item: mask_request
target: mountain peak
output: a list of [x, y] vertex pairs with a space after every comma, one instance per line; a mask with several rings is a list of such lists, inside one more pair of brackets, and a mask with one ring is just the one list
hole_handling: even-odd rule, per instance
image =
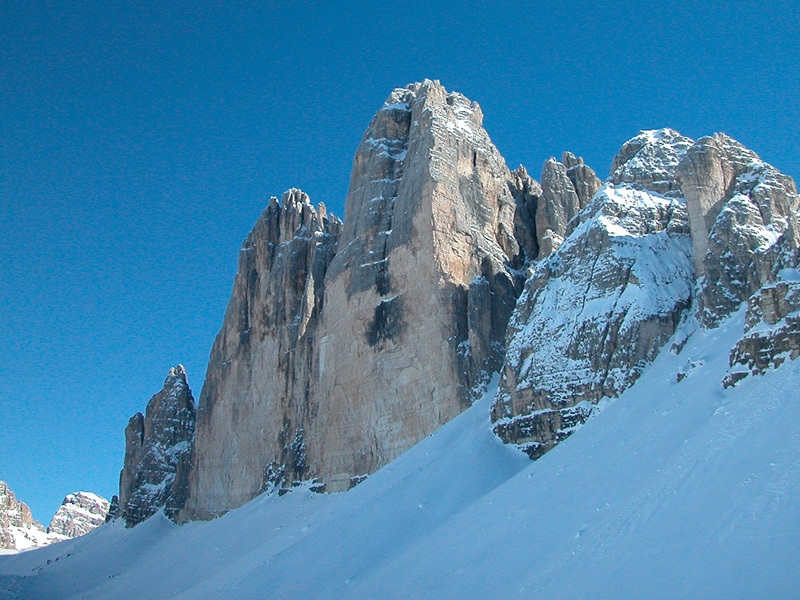
[[627, 183], [639, 188], [670, 196], [681, 196], [680, 187], [675, 178], [677, 167], [694, 141], [669, 128], [642, 131], [623, 145], [612, 163], [609, 181], [615, 184]]

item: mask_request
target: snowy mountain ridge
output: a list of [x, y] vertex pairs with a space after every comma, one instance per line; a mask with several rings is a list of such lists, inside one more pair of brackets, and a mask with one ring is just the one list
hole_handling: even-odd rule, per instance
[[0, 553], [6, 553], [29, 550], [83, 535], [103, 524], [109, 511], [109, 501], [91, 492], [78, 492], [67, 495], [46, 528], [34, 520], [29, 507], [23, 502], [19, 501], [5, 482], [0, 481]]

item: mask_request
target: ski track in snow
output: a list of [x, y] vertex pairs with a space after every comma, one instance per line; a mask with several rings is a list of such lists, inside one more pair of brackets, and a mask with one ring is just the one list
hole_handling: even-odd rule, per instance
[[[344, 598], [768, 598], [793, 598], [800, 587], [800, 450], [799, 361], [791, 361], [763, 376], [750, 376], [731, 389], [721, 388], [730, 349], [742, 334], [743, 312], [739, 312], [719, 329], [695, 332], [678, 357], [663, 351], [634, 386], [549, 453], [533, 463], [512, 447], [504, 446], [491, 434], [488, 413], [494, 388], [481, 401], [345, 495], [316, 495], [302, 489], [281, 497], [261, 497], [215, 521], [176, 526], [159, 515], [128, 531], [117, 521], [83, 537], [18, 555], [0, 556], [0, 598]], [[679, 384], [674, 376], [689, 361], [697, 364]]]

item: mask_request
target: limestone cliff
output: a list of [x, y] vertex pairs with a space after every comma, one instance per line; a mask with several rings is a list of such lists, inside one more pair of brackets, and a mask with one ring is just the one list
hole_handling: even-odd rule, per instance
[[[694, 142], [671, 129], [642, 131], [622, 147], [612, 165], [609, 183], [571, 223], [565, 242], [551, 258], [536, 265], [509, 324], [507, 360], [493, 410], [494, 429], [503, 440], [518, 444], [535, 459], [574, 431], [605, 397], [615, 397], [631, 385], [675, 330], [677, 324], [695, 299], [697, 321], [705, 327], [714, 327], [748, 301], [747, 330], [731, 353], [731, 370], [724, 383], [729, 387], [750, 373], [760, 373], [800, 354], [797, 283], [799, 198], [793, 181], [759, 159], [756, 154], [721, 133]], [[557, 165], [552, 159], [544, 170], [555, 184], [542, 184], [567, 199], [563, 206], [575, 205]]]
[[170, 369], [162, 390], [153, 396], [148, 403], [144, 415], [138, 412], [131, 418], [125, 431], [126, 443], [124, 465], [120, 475], [120, 489], [117, 508], [111, 517], [121, 516], [128, 526], [134, 526], [166, 506], [168, 514], [176, 505], [181, 506], [184, 500], [180, 474], [186, 470], [195, 428], [195, 403], [182, 365]]
[[674, 196], [682, 197], [681, 186], [675, 175], [679, 165], [694, 141], [669, 128], [642, 131], [636, 136], [624, 144], [612, 162], [610, 180], [614, 185], [627, 184], [636, 189], [646, 190], [670, 197]]
[[306, 440], [311, 475], [324, 482], [328, 491], [344, 490], [391, 460], [462, 411], [472, 400], [472, 391], [502, 365], [505, 327], [516, 298], [519, 283], [509, 264], [521, 253], [514, 235], [516, 204], [508, 186], [512, 176], [482, 125], [481, 107], [458, 93], [449, 93], [437, 82], [427, 81], [394, 91], [370, 123], [355, 157], [340, 248], [326, 276], [326, 304], [314, 357], [318, 375], [312, 382], [311, 396], [317, 411]]
[[690, 305], [693, 273], [688, 225], [682, 202], [627, 187], [607, 184], [579, 216], [580, 223], [551, 258], [538, 264], [529, 278], [509, 326], [507, 357], [492, 414], [495, 432], [505, 441], [518, 444], [535, 459], [572, 433], [592, 412], [596, 404], [605, 398], [613, 398], [630, 386], [673, 334], [684, 310]]
[[270, 205], [244, 245], [231, 301], [214, 347], [201, 397], [189, 495], [180, 519], [209, 518], [240, 505], [266, 489], [285, 489], [304, 480], [329, 491], [346, 490], [461, 412], [502, 363], [505, 328], [522, 283], [513, 268], [526, 260], [514, 233], [522, 217], [510, 187], [512, 176], [483, 128], [481, 108], [460, 94], [447, 92], [438, 82], [427, 81], [394, 91], [368, 126], [354, 159], [344, 224], [312, 208], [306, 196], [295, 190]]
[[591, 199], [602, 185], [591, 168], [585, 165], [582, 158], [576, 158], [572, 153], [564, 152], [561, 163], [552, 157], [544, 163], [541, 180], [542, 195], [535, 212], [535, 224], [536, 236], [539, 242], [538, 259], [547, 257], [560, 246], [567, 234], [568, 224]]
[[[211, 518], [239, 506], [266, 490], [282, 493], [300, 484], [331, 492], [351, 488], [469, 406], [494, 372], [503, 371], [492, 414], [495, 433], [537, 458], [574, 431], [605, 398], [614, 398], [631, 385], [667, 342], [694, 302], [702, 325], [713, 326], [759, 290], [798, 265], [798, 195], [792, 181], [722, 134], [695, 142], [670, 129], [643, 131], [620, 148], [605, 186], [583, 160], [568, 152], [544, 163], [541, 185], [522, 167], [511, 173], [482, 125], [479, 105], [428, 80], [393, 91], [369, 124], [354, 158], [343, 223], [294, 188], [268, 205], [244, 244], [230, 302], [212, 351], [200, 401], [194, 439], [187, 428], [178, 463], [146, 457], [147, 415], [136, 415], [130, 422], [118, 509], [132, 525], [163, 506], [178, 521]], [[796, 346], [795, 315], [787, 313], [775, 321], [782, 330], [770, 338], [772, 366]], [[746, 361], [765, 355], [756, 328], [733, 363], [763, 370], [764, 365]]]
[[306, 430], [316, 408], [311, 397], [311, 379], [314, 368], [314, 348], [320, 316], [326, 296], [324, 277], [335, 251], [341, 230], [341, 220], [327, 214], [324, 204], [315, 209], [307, 195], [299, 190], [289, 190], [280, 201], [273, 197], [244, 243], [239, 256], [239, 267], [222, 327], [214, 343], [201, 396], [188, 497], [180, 519], [209, 518], [242, 504], [266, 489], [288, 486], [293, 482], [307, 478], [309, 468], [306, 456]]

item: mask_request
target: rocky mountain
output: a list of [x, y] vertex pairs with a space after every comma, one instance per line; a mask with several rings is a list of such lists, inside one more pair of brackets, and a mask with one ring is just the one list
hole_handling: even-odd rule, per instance
[[[509, 324], [507, 357], [493, 411], [494, 430], [504, 441], [516, 443], [535, 459], [572, 433], [595, 412], [597, 404], [629, 388], [675, 332], [680, 320], [696, 318], [701, 327], [715, 328], [745, 302], [749, 303], [746, 334], [731, 352], [731, 370], [724, 383], [730, 386], [749, 373], [760, 373], [798, 355], [795, 284], [780, 277], [793, 279], [797, 263], [797, 228], [800, 200], [793, 181], [759, 159], [757, 155], [721, 133], [694, 142], [669, 129], [642, 132], [624, 145], [612, 164], [610, 180], [583, 211], [570, 221], [567, 239], [550, 258], [536, 264]], [[673, 350], [679, 353], [683, 340], [676, 340]]]
[[306, 478], [309, 466], [306, 457], [304, 433], [314, 407], [309, 403], [310, 385], [314, 363], [314, 344], [326, 295], [324, 277], [333, 256], [341, 231], [341, 220], [327, 213], [323, 203], [314, 209], [308, 196], [299, 190], [289, 190], [280, 201], [273, 197], [242, 246], [234, 287], [222, 327], [214, 343], [200, 400], [193, 467], [183, 519], [208, 517], [241, 504], [265, 490]]
[[689, 149], [677, 169], [677, 178], [685, 194], [692, 232], [696, 273], [700, 281], [698, 318], [705, 327], [717, 326], [762, 286], [775, 281], [777, 269], [796, 264], [800, 201], [794, 181], [760, 159], [755, 153], [723, 134], [702, 138]]
[[41, 524], [34, 520], [31, 511], [25, 503], [18, 500], [5, 482], [0, 481], [0, 549], [12, 549], [23, 550], [45, 545], [49, 542], [45, 528]]
[[89, 492], [78, 492], [67, 495], [49, 523], [47, 531], [51, 536], [58, 536], [64, 539], [82, 536], [106, 522], [110, 507], [109, 501], [102, 497]]
[[289, 487], [304, 479], [327, 491], [347, 490], [461, 412], [502, 362], [505, 327], [522, 282], [510, 263], [521, 255], [514, 233], [516, 204], [509, 187], [510, 172], [482, 126], [480, 106], [430, 80], [393, 91], [371, 122], [355, 155], [344, 225], [321, 209], [314, 211], [306, 195], [294, 190], [270, 205], [245, 244], [231, 302], [213, 351], [200, 402], [197, 438], [188, 499], [181, 519], [208, 518], [242, 504], [264, 490]]
[[[343, 223], [296, 188], [272, 199], [242, 247], [232, 296], [213, 348], [194, 424], [194, 404], [182, 368], [175, 368], [144, 414], [133, 416], [126, 432], [126, 455], [116, 513], [132, 526], [162, 508], [177, 521], [213, 518], [265, 492], [283, 493], [299, 486], [326, 492], [347, 491], [467, 408], [497, 371], [502, 375], [491, 413], [495, 434], [536, 459], [571, 434], [610, 400], [630, 388], [665, 347], [679, 354], [692, 327], [711, 330], [747, 303], [747, 331], [733, 350], [725, 386], [777, 366], [800, 353], [797, 336], [798, 196], [794, 182], [723, 133], [693, 141], [670, 129], [643, 131], [622, 146], [604, 184], [581, 159], [569, 152], [545, 162], [539, 183], [523, 167], [510, 171], [484, 129], [479, 105], [428, 80], [393, 91], [369, 124], [354, 158]], [[689, 356], [683, 377], [699, 362]]]
[[109, 518], [122, 517], [128, 525], [132, 526], [144, 520], [165, 506], [171, 515], [177, 505], [182, 505], [185, 496], [187, 472], [195, 428], [196, 407], [182, 364], [170, 369], [161, 391], [154, 395], [147, 404], [145, 414], [137, 413], [130, 419], [125, 431], [125, 452], [124, 465], [120, 475], [120, 494], [111, 501], [114, 507]]
[[28, 506], [23, 502], [19, 501], [5, 482], [0, 481], [0, 549], [17, 550], [25, 550], [44, 546], [67, 539], [82, 536], [105, 522], [110, 503], [105, 498], [89, 492], [79, 492], [68, 494], [51, 520], [47, 529], [34, 519]]

